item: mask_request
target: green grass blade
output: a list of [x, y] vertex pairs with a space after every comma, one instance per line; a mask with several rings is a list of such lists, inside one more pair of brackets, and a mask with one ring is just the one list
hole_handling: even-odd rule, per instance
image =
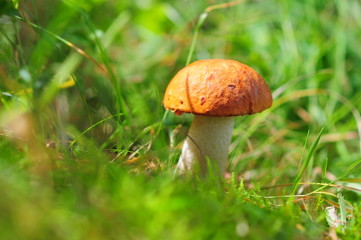
[[343, 175], [332, 181], [331, 181], [325, 185], [305, 195], [311, 195], [317, 192], [321, 191], [326, 188], [330, 186], [328, 184], [333, 184], [338, 181], [343, 179], [347, 176], [356, 172], [361, 172], [361, 168], [359, 167], [357, 168], [358, 165], [361, 165], [361, 158], [357, 161], [356, 161], [352, 164], [345, 170]]
[[328, 158], [326, 158], [323, 163], [322, 170], [322, 177], [321, 182], [323, 182], [326, 176], [328, 164]]
[[347, 215], [346, 206], [345, 200], [342, 194], [340, 193], [337, 194], [338, 200], [338, 201], [340, 209], [340, 218], [341, 224], [344, 228], [346, 224], [346, 219]]
[[197, 39], [200, 29], [208, 15], [208, 13], [202, 13], [199, 18], [196, 26], [192, 41], [188, 55], [186, 62], [186, 65], [189, 65], [191, 61], [192, 56], [194, 51], [197, 40]]
[[[116, 117], [118, 117], [122, 115], [123, 115], [123, 113], [119, 113], [114, 115], [113, 115], [103, 119], [92, 125], [82, 132], [79, 136], [80, 137], [82, 136], [91, 130], [95, 127], [101, 124], [106, 121]], [[73, 145], [76, 143], [76, 140], [75, 140], [70, 144]]]
[[291, 192], [293, 192], [290, 194], [294, 195], [296, 191], [298, 185], [301, 180], [301, 176], [302, 177], [314, 154], [317, 146], [322, 135], [324, 128], [322, 128], [319, 133], [315, 141], [312, 145], [308, 153], [306, 158], [303, 162], [299, 172], [298, 173], [294, 181], [294, 184]]

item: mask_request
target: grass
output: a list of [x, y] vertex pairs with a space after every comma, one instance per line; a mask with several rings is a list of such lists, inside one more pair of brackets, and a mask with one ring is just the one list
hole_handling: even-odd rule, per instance
[[[0, 166], [0, 239], [285, 239], [360, 239], [361, 215], [360, 193], [361, 133], [361, 49], [359, 41], [361, 37], [361, 5], [358, 0], [310, 1], [237, 1], [229, 4], [225, 1], [122, 1], [86, 0], [41, 1], [5, 1], [0, 7]], [[263, 76], [273, 92], [274, 103], [272, 108], [256, 115], [237, 117], [229, 155], [230, 161], [225, 178], [178, 177], [172, 174], [192, 117], [188, 115], [176, 116], [162, 107], [163, 92], [173, 75], [188, 62], [206, 58], [231, 58], [250, 65]], [[333, 217], [330, 208], [337, 212]]]

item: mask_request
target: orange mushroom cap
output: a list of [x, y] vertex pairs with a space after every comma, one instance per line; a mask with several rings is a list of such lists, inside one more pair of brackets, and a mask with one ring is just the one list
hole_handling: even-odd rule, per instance
[[200, 115], [215, 116], [227, 116], [248, 115], [260, 112], [272, 106], [272, 96], [268, 86], [260, 75], [250, 67], [234, 60], [214, 59], [196, 61], [182, 69], [175, 75], [167, 87], [163, 101], [164, 107], [177, 113], [184, 112]]

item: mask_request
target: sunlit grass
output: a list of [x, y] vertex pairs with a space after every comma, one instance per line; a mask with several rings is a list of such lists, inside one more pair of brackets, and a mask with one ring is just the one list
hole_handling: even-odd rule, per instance
[[[11, 1], [0, 7], [0, 184], [0, 239], [304, 239], [359, 239], [361, 223], [360, 209], [361, 103], [361, 45], [361, 4], [357, 1], [236, 1], [229, 3], [222, 1], [82, 1], [20, 1], [18, 9], [14, 8], [18, 1]], [[170, 112], [166, 113], [162, 105], [163, 92], [172, 76], [188, 62], [205, 58], [231, 58], [250, 65], [262, 75], [272, 90], [274, 99], [273, 107], [257, 115], [237, 117], [230, 149], [228, 170], [224, 177], [182, 177], [174, 175], [174, 167], [192, 118], [188, 113], [178, 117]], [[336, 217], [330, 214], [335, 209]]]

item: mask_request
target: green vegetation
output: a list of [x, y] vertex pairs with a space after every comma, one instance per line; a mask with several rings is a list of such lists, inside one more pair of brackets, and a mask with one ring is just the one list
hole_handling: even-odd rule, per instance
[[[361, 217], [361, 137], [361, 4], [359, 0], [261, 1], [237, 1], [230, 5], [218, 0], [197, 1], [183, 0], [168, 1], [154, 0], [66, 0], [46, 1], [2, 0], [0, 7], [0, 239], [205, 239], [360, 239]], [[234, 59], [253, 67], [265, 78], [274, 95], [274, 106], [265, 112], [251, 116], [237, 117], [230, 152], [230, 163], [225, 178], [178, 177], [173, 174], [181, 146], [192, 118], [188, 115], [176, 116], [162, 107], [163, 92], [173, 75], [187, 63], [188, 56], [191, 61], [208, 58], [225, 58]]]

